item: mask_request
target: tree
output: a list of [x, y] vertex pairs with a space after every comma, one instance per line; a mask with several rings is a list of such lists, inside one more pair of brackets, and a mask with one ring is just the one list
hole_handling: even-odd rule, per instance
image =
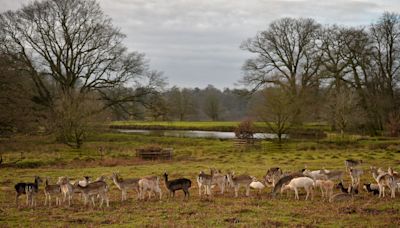
[[286, 134], [296, 121], [296, 119], [298, 116], [299, 105], [293, 97], [289, 94], [285, 92], [282, 88], [278, 87], [271, 87], [265, 89], [262, 93], [262, 98], [256, 105], [254, 109], [255, 114], [260, 120], [264, 121], [270, 130], [277, 135], [279, 142], [281, 142], [284, 134]]
[[153, 121], [154, 119], [155, 121], [160, 119], [165, 121], [166, 119], [167, 121], [168, 108], [167, 104], [164, 98], [161, 94], [151, 94], [153, 95], [149, 95], [147, 99], [149, 100], [144, 103], [144, 107], [146, 108], [148, 115], [152, 117]]
[[[35, 85], [35, 95], [33, 100], [37, 103], [48, 108], [49, 112], [56, 116], [56, 105], [58, 101], [70, 97], [72, 102], [75, 96], [82, 98], [86, 98], [88, 94], [95, 96], [104, 101], [97, 109], [87, 113], [89, 115], [124, 102], [137, 101], [139, 97], [146, 95], [154, 91], [153, 87], [159, 85], [161, 81], [161, 75], [156, 72], [149, 71], [143, 54], [135, 52], [128, 53], [122, 42], [125, 35], [112, 25], [110, 18], [104, 14], [97, 2], [93, 0], [47, 0], [42, 2], [36, 1], [31, 3], [16, 11], [9, 11], [0, 15], [0, 51], [20, 64], [22, 70], [29, 74]], [[140, 89], [123, 97], [109, 91], [110, 89], [123, 86], [128, 83]], [[142, 81], [148, 81], [148, 84], [143, 84]]]
[[254, 138], [254, 136], [255, 130], [253, 121], [249, 119], [248, 119], [241, 121], [234, 131], [235, 135], [238, 139], [243, 139], [250, 140]]
[[307, 91], [307, 88], [314, 87], [319, 85], [319, 71], [321, 60], [321, 53], [318, 44], [319, 44], [318, 37], [320, 25], [312, 19], [303, 19], [283, 18], [271, 23], [267, 30], [259, 33], [253, 38], [249, 39], [242, 44], [241, 48], [251, 53], [256, 54], [255, 58], [248, 59], [245, 63], [243, 67], [245, 74], [242, 82], [257, 89], [263, 87], [268, 84], [279, 86], [294, 97], [300, 96]]
[[204, 112], [211, 120], [216, 121], [220, 119], [221, 118], [222, 106], [220, 101], [220, 97], [221, 91], [220, 91], [211, 85], [208, 85], [204, 92], [203, 108]]
[[6, 56], [0, 54], [0, 135], [6, 135], [14, 133], [31, 133], [38, 129], [39, 122], [37, 116], [43, 114], [39, 106], [35, 104], [31, 101], [32, 95], [33, 82], [31, 81], [29, 76], [21, 72], [15, 70], [14, 62]]
[[69, 146], [79, 148], [82, 146], [84, 140], [93, 130], [100, 121], [104, 122], [107, 118], [104, 112], [98, 112], [97, 110], [100, 102], [94, 94], [82, 93], [76, 92], [72, 94], [65, 95], [56, 100], [55, 106], [52, 114], [49, 118], [52, 122], [52, 126], [56, 134], [58, 140]]
[[170, 114], [172, 118], [182, 121], [186, 120], [187, 117], [192, 114], [196, 112], [196, 108], [194, 104], [193, 96], [190, 90], [185, 88], [181, 89], [178, 89], [180, 88], [174, 86], [170, 89], [166, 95], [167, 97], [170, 110]]

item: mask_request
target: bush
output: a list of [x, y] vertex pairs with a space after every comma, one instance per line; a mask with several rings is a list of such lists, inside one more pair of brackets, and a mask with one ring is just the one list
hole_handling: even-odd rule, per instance
[[255, 130], [254, 126], [253, 121], [249, 120], [245, 120], [241, 122], [235, 130], [235, 136], [239, 139], [253, 139], [254, 137]]

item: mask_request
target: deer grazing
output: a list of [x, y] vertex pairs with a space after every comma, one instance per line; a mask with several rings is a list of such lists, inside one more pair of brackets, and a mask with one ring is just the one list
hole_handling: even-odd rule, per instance
[[127, 199], [127, 191], [130, 190], [135, 190], [137, 193], [137, 198], [138, 200], [140, 196], [139, 181], [141, 179], [137, 178], [123, 179], [116, 173], [113, 173], [111, 177], [114, 183], [121, 192], [121, 201], [123, 201]]
[[302, 173], [300, 173], [296, 172], [298, 173], [293, 173], [287, 174], [281, 177], [276, 183], [272, 191], [272, 196], [275, 197], [276, 193], [280, 191], [283, 185], [287, 184], [293, 179], [299, 177], [304, 177], [304, 174]]
[[257, 178], [253, 177], [252, 178], [252, 182], [250, 183], [250, 187], [253, 189], [257, 189], [258, 191], [257, 195], [258, 194], [260, 194], [262, 190], [266, 187], [262, 182], [257, 180]]
[[304, 188], [307, 194], [305, 199], [306, 201], [311, 193], [311, 201], [313, 198], [313, 194], [314, 180], [308, 177], [296, 177], [298, 178], [293, 178], [287, 185], [283, 185], [281, 189], [281, 193], [289, 189], [294, 191], [295, 193], [295, 199], [299, 200], [298, 189], [300, 188]]
[[228, 172], [228, 174], [227, 175], [229, 184], [234, 188], [235, 193], [235, 197], [238, 197], [238, 192], [241, 186], [244, 186], [246, 189], [246, 196], [249, 196], [250, 192], [250, 185], [253, 181], [253, 179], [251, 176], [247, 175], [243, 175], [235, 176], [233, 172]]
[[51, 196], [54, 195], [56, 200], [56, 206], [62, 205], [61, 204], [61, 197], [60, 199], [61, 194], [61, 190], [60, 185], [56, 184], [54, 185], [50, 185], [48, 182], [48, 178], [46, 178], [45, 183], [44, 191], [45, 195], [45, 203], [44, 205], [46, 206], [48, 202], [49, 208], [51, 205]]
[[180, 190], [182, 190], [183, 191], [185, 195], [184, 198], [189, 198], [190, 195], [189, 190], [190, 186], [191, 188], [191, 182], [189, 179], [185, 178], [181, 178], [172, 180], [168, 180], [168, 174], [165, 172], [163, 176], [164, 176], [165, 186], [172, 196], [175, 197], [175, 191]]
[[39, 184], [42, 183], [42, 179], [38, 176], [35, 176], [34, 183], [23, 183], [25, 182], [18, 183], [14, 186], [16, 191], [16, 205], [18, 208], [18, 199], [20, 195], [25, 194], [26, 194], [27, 198], [26, 201], [26, 205], [32, 207], [36, 205], [35, 196], [38, 193], [39, 189]]

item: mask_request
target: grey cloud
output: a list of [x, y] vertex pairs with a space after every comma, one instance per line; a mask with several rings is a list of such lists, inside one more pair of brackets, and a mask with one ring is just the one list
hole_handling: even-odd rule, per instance
[[[400, 2], [396, 0], [377, 1], [373, 0], [335, 0], [330, 1], [316, 0], [178, 0], [99, 0], [100, 4], [106, 13], [112, 18], [114, 23], [127, 35], [125, 42], [130, 49], [146, 53], [152, 67], [165, 72], [165, 76], [169, 77], [170, 85], [201, 87], [212, 84], [220, 88], [231, 86], [241, 78], [241, 65], [251, 55], [239, 49], [242, 41], [255, 35], [258, 31], [265, 30], [271, 21], [284, 17], [311, 17], [323, 24], [367, 25], [376, 20], [385, 11], [400, 11]], [[0, 12], [9, 9], [16, 9], [20, 4], [30, 0], [16, 0], [12, 1], [0, 0]]]

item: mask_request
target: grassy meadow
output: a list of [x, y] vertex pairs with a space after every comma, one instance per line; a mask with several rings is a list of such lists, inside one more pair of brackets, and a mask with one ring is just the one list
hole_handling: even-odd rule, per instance
[[[400, 139], [350, 137], [341, 141], [332, 136], [320, 141], [301, 140], [289, 141], [282, 145], [267, 141], [262, 142], [260, 146], [242, 149], [235, 147], [231, 140], [147, 136], [109, 132], [91, 136], [79, 151], [57, 143], [51, 138], [43, 136], [20, 136], [1, 140], [0, 148], [3, 154], [4, 163], [0, 168], [0, 227], [79, 227], [117, 226], [134, 227], [142, 226], [155, 227], [224, 227], [228, 226], [253, 227], [303, 226], [310, 227], [400, 227], [400, 194], [394, 199], [379, 199], [363, 191], [350, 202], [329, 203], [322, 201], [318, 190], [313, 201], [304, 201], [304, 192], [300, 195], [301, 201], [295, 201], [293, 192], [288, 199], [286, 194], [272, 199], [269, 187], [259, 195], [253, 190], [250, 197], [244, 197], [244, 190], [241, 190], [239, 198], [233, 198], [233, 189], [221, 196], [216, 190], [212, 198], [198, 196], [198, 190], [195, 178], [199, 171], [215, 167], [223, 171], [232, 170], [239, 174], [245, 173], [261, 178], [269, 167], [278, 166], [285, 171], [299, 171], [306, 165], [310, 169], [322, 168], [344, 170], [344, 160], [349, 158], [362, 159], [365, 172], [361, 183], [373, 181], [368, 171], [370, 165], [384, 167], [391, 166], [396, 170], [400, 170]], [[48, 177], [53, 184], [59, 176], [69, 176], [73, 178], [80, 178], [85, 175], [96, 177], [103, 175], [109, 176], [117, 170], [123, 177], [139, 177], [152, 174], [161, 176], [164, 171], [168, 171], [170, 178], [186, 177], [192, 180], [191, 197], [188, 201], [183, 201], [183, 193], [179, 192], [174, 200], [169, 198], [162, 182], [163, 200], [136, 201], [136, 193], [130, 192], [127, 201], [120, 203], [120, 192], [109, 179], [110, 189], [110, 208], [85, 207], [78, 197], [74, 198], [72, 206], [55, 207], [54, 202], [51, 208], [44, 206], [44, 195], [42, 190], [38, 196], [38, 205], [35, 209], [25, 208], [25, 196], [20, 198], [21, 208], [15, 208], [14, 185], [19, 181], [31, 182], [34, 175]], [[164, 147], [174, 147], [174, 158], [170, 161], [144, 161], [135, 157], [135, 148], [156, 143]], [[107, 148], [102, 156], [97, 149], [100, 145]], [[345, 185], [349, 185], [350, 179], [346, 174]]]
[[[234, 131], [240, 122], [234, 121], [114, 121], [111, 123], [111, 127], [119, 128], [140, 129], [146, 129], [153, 130], [151, 129], [164, 130], [194, 130], [217, 131], [225, 131], [230, 132]], [[301, 129], [314, 129], [329, 130], [329, 127], [326, 123], [307, 123], [301, 126]], [[265, 122], [254, 122], [254, 127], [256, 131], [261, 132], [269, 132], [270, 130], [268, 126]]]

